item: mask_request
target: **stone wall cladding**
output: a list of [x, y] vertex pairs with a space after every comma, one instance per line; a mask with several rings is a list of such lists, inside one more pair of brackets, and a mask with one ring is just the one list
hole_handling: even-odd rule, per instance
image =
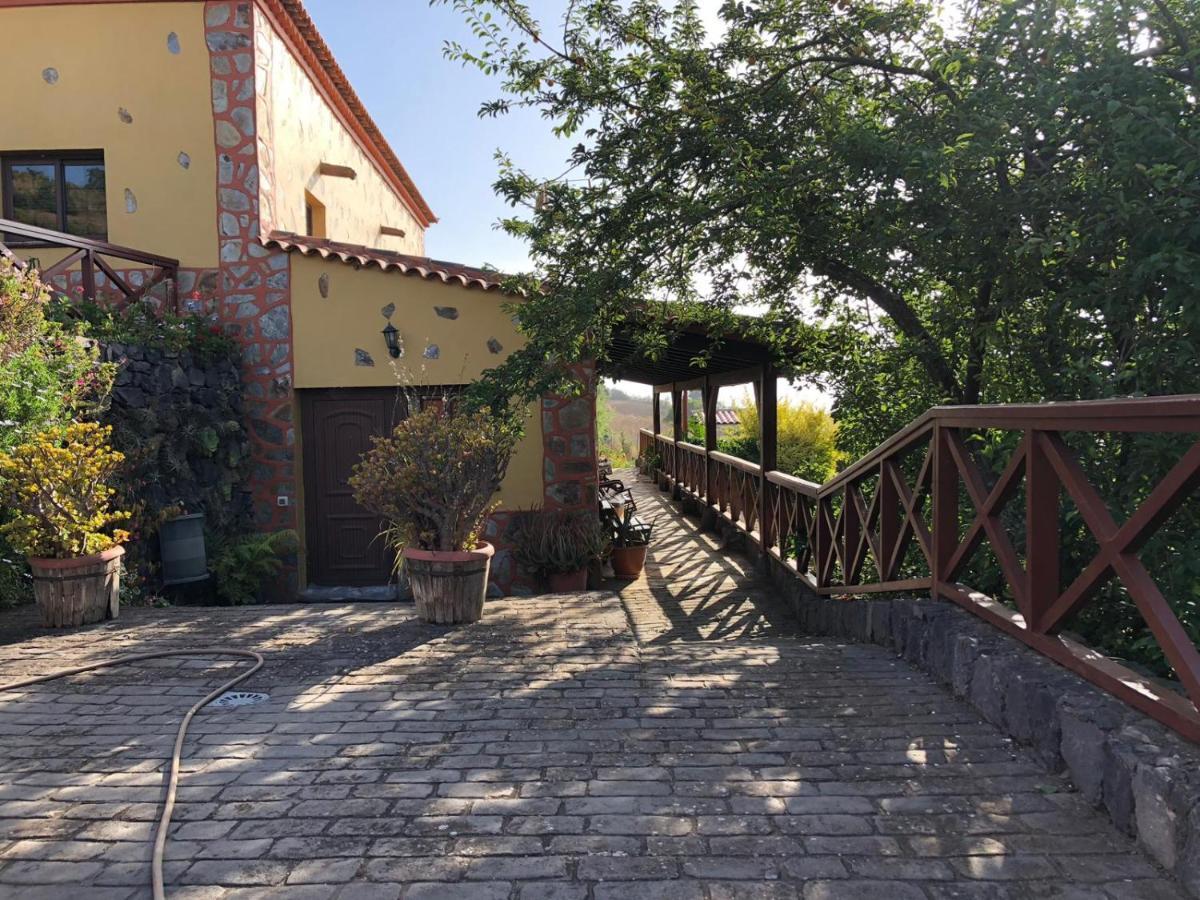
[[[251, 2], [209, 2], [205, 4], [206, 40], [210, 56], [215, 147], [218, 173], [217, 201], [220, 265], [216, 313], [225, 330], [241, 343], [248, 424], [251, 433], [254, 522], [262, 531], [296, 527], [290, 290], [290, 260], [286, 254], [263, 247], [259, 240], [266, 211], [259, 209], [262, 143], [257, 130], [257, 112], [261, 91], [256, 87], [255, 32], [256, 13]], [[288, 506], [278, 506], [278, 497], [288, 497]]]
[[[579, 397], [546, 396], [541, 403], [543, 443], [543, 506], [548, 509], [594, 509], [597, 501], [597, 480], [595, 430], [595, 365], [588, 364], [575, 367], [575, 373], [590, 389]], [[516, 510], [501, 510], [490, 515], [484, 537], [495, 546], [497, 551], [492, 563], [491, 592], [494, 596], [505, 595], [527, 596], [537, 593], [540, 586], [517, 566], [513, 554], [514, 543], [511, 531]]]
[[547, 396], [542, 401], [542, 422], [544, 461], [544, 504], [547, 509], [592, 509], [596, 504], [597, 481], [595, 431], [595, 391], [596, 370], [593, 363], [575, 366], [573, 372], [587, 387], [587, 392], [577, 397]]
[[1065, 773], [1089, 802], [1106, 811], [1116, 826], [1136, 839], [1158, 863], [1177, 877], [1188, 895], [1200, 899], [1200, 748], [958, 607], [925, 599], [856, 599], [842, 601], [816, 597], [789, 571], [771, 561], [771, 577], [784, 592], [805, 632], [889, 647], [912, 664], [934, 675], [1016, 740], [1032, 747], [1050, 771]]

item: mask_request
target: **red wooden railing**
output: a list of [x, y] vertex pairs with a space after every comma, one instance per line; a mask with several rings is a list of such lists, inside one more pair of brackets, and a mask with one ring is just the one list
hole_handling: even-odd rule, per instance
[[[0, 218], [0, 255], [14, 261], [20, 267], [24, 267], [28, 258], [36, 257], [41, 249], [63, 249], [68, 251], [62, 259], [40, 270], [40, 278], [49, 286], [56, 276], [65, 276], [78, 265], [83, 298], [95, 301], [102, 279], [127, 300], [138, 300], [163, 281], [167, 281], [168, 307], [177, 307], [176, 289], [179, 261], [137, 250]], [[148, 269], [140, 283], [135, 283], [128, 274], [117, 269], [109, 260], [118, 260], [136, 264], [139, 269]], [[14, 253], [12, 247], [19, 249], [26, 259]]]
[[[825, 484], [818, 485], [723, 454], [641, 431], [642, 453], [657, 444], [668, 480], [741, 530], [765, 552], [823, 596], [929, 590], [933, 598], [952, 601], [1192, 739], [1200, 741], [1200, 653], [1141, 560], [1138, 552], [1200, 484], [1200, 440], [1194, 441], [1123, 523], [1118, 523], [1063, 437], [1068, 433], [1176, 433], [1200, 435], [1200, 395], [1023, 405], [934, 408]], [[1070, 616], [1093, 601], [1111, 578], [1119, 579], [1177, 676], [1181, 692], [1143, 676], [1058, 632]], [[1098, 551], [1071, 583], [1063, 586], [1060, 569], [1060, 498], [1071, 499]], [[1014, 609], [957, 581], [977, 549], [990, 548]], [[1009, 432], [1017, 448], [995, 477], [969, 450], [972, 435], [991, 431]], [[1023, 483], [1026, 500], [1018, 519], [1023, 521], [1026, 550], [1023, 563], [1001, 516]], [[702, 463], [706, 478], [694, 474]]]

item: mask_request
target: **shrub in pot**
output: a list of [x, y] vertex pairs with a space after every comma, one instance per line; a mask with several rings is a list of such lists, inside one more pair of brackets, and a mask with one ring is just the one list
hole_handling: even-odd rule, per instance
[[645, 564], [653, 526], [643, 522], [636, 517], [631, 507], [623, 507], [619, 513], [609, 512], [607, 521], [612, 531], [610, 560], [615, 577], [627, 580], [633, 580], [640, 576]]
[[0, 530], [13, 548], [27, 556], [33, 578], [34, 594], [46, 625], [57, 627], [91, 623], [118, 616], [121, 555], [129, 534], [115, 526], [127, 520], [129, 514], [112, 509], [113, 488], [109, 486], [124, 457], [109, 446], [110, 429], [91, 423], [74, 423], [40, 432], [33, 439], [0, 456], [0, 501], [9, 515]]
[[606, 542], [598, 517], [590, 510], [556, 510], [532, 509], [519, 513], [514, 531], [514, 557], [524, 570], [547, 583], [551, 592], [560, 593], [586, 590], [589, 564], [600, 557]]
[[426, 621], [442, 624], [473, 622], [481, 617], [494, 548], [479, 537], [520, 435], [519, 421], [509, 412], [494, 413], [491, 409], [453, 409], [448, 415], [432, 405], [400, 423], [390, 436], [375, 438], [373, 445], [356, 466], [349, 482], [358, 503], [388, 523], [384, 536], [398, 551], [398, 565], [404, 565], [411, 584], [418, 615]]

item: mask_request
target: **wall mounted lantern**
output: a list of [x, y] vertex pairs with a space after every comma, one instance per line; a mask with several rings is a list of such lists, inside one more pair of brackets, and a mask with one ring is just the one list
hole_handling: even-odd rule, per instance
[[382, 332], [391, 358], [399, 358], [402, 353], [402, 342], [398, 331], [393, 324], [389, 322]]

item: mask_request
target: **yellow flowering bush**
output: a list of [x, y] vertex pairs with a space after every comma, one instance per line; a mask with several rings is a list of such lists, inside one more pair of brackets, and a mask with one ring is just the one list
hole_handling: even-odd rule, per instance
[[391, 435], [374, 439], [374, 445], [357, 464], [349, 481], [359, 504], [388, 522], [387, 538], [395, 547], [442, 551], [474, 548], [493, 497], [501, 483], [520, 434], [520, 424], [507, 414], [494, 415], [490, 410], [456, 410], [447, 415], [432, 406], [400, 423]]
[[109, 485], [125, 457], [108, 445], [111, 429], [97, 424], [77, 422], [43, 431], [7, 453], [0, 453], [0, 504], [9, 514], [0, 531], [15, 549], [29, 557], [72, 558], [103, 552], [128, 540], [128, 533], [115, 527], [129, 518], [129, 513], [112, 510], [113, 488]]

